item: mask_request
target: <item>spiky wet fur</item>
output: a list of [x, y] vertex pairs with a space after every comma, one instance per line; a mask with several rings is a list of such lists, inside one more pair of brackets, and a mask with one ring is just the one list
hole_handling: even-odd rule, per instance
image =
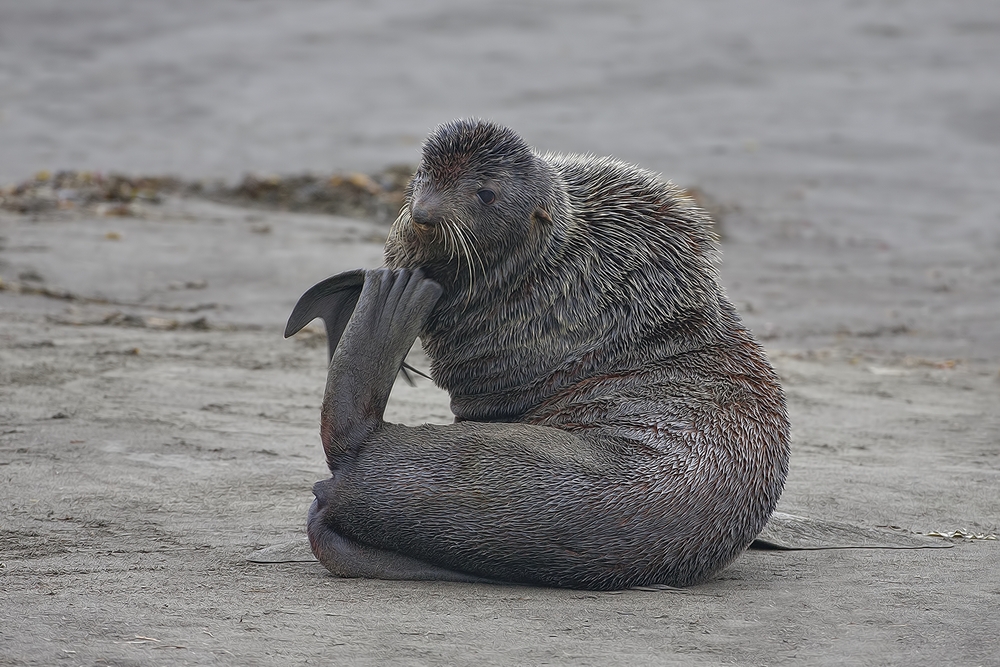
[[[601, 588], [648, 583], [690, 584], [704, 579], [732, 561], [762, 529], [780, 497], [787, 469], [789, 432], [782, 391], [770, 364], [718, 284], [714, 261], [718, 250], [708, 217], [680, 190], [652, 173], [610, 158], [537, 154], [509, 129], [485, 121], [461, 120], [438, 127], [425, 144], [422, 159], [385, 247], [388, 267], [422, 267], [445, 291], [420, 335], [436, 382], [450, 393], [457, 422], [513, 422], [552, 427], [593, 439], [611, 458], [595, 463], [600, 482], [552, 479], [551, 485], [567, 484], [565, 493], [539, 493], [546, 510], [524, 521], [560, 520], [549, 505], [562, 503], [566, 520], [583, 512], [597, 524], [581, 527], [622, 544], [595, 551], [594, 572], [533, 574], [519, 579], [502, 568], [468, 570], [497, 578]], [[412, 210], [425, 205], [434, 209], [436, 225], [428, 230], [412, 223]], [[498, 193], [494, 206], [484, 206], [474, 195], [486, 183]], [[406, 553], [433, 561], [416, 540]], [[508, 540], [519, 525], [492, 527]], [[461, 569], [468, 564], [446, 558], [440, 565]], [[619, 562], [610, 574], [602, 559]], [[510, 438], [532, 437], [512, 429]]]

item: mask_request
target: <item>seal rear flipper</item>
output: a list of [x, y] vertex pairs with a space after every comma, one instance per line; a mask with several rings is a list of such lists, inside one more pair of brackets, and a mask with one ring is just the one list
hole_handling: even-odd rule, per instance
[[[320, 318], [324, 321], [328, 345], [328, 360], [332, 358], [335, 350], [357, 305], [365, 280], [365, 269], [358, 269], [339, 274], [314, 285], [301, 296], [288, 319], [284, 333], [285, 338], [291, 337], [314, 319]], [[431, 380], [427, 374], [403, 362], [400, 370], [407, 383], [416, 386], [410, 372]]]
[[247, 561], [252, 563], [263, 564], [288, 563], [299, 563], [316, 562], [317, 560], [311, 549], [310, 544], [307, 538], [301, 538], [286, 542], [256, 550], [247, 556]]
[[330, 362], [321, 413], [321, 436], [331, 472], [339, 468], [345, 455], [353, 455], [372, 431], [378, 429], [395, 379], [424, 322], [440, 297], [442, 288], [434, 281], [424, 278], [421, 271], [378, 269], [366, 272], [362, 290]]
[[942, 540], [913, 533], [896, 531], [886, 528], [867, 528], [846, 523], [813, 519], [775, 511], [766, 526], [749, 547], [756, 550], [778, 550], [869, 549], [896, 549], [947, 548], [953, 545]]
[[[446, 581], [473, 583], [501, 583], [486, 578], [442, 567], [399, 553], [366, 545], [344, 536], [325, 523], [322, 509], [324, 503], [314, 502], [310, 508], [307, 523], [308, 543], [317, 560], [335, 576], [347, 578], [371, 578], [395, 580]], [[296, 553], [301, 553], [301, 546], [297, 545]], [[330, 483], [321, 481], [316, 487]]]
[[394, 580], [433, 581], [445, 581], [469, 583], [500, 583], [492, 580], [454, 570], [444, 568], [397, 553], [379, 549], [356, 542], [331, 531], [327, 531], [322, 540], [322, 547], [314, 542], [313, 548], [318, 560], [334, 575], [345, 578], [368, 578]]
[[321, 318], [324, 322], [328, 344], [329, 358], [331, 358], [355, 309], [365, 281], [365, 269], [358, 269], [338, 274], [314, 285], [302, 295], [296, 304], [288, 320], [284, 333], [285, 338], [292, 336], [314, 319]]

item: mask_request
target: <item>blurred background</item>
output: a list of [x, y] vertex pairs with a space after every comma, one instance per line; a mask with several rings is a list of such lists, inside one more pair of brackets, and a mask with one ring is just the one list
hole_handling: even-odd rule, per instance
[[417, 161], [421, 139], [440, 122], [462, 116], [484, 116], [512, 126], [540, 150], [610, 154], [663, 173], [664, 177], [708, 194], [728, 245], [748, 244], [747, 252], [726, 250], [727, 285], [761, 336], [856, 336], [877, 347], [954, 356], [992, 356], [1000, 338], [997, 261], [1000, 247], [1000, 7], [994, 0], [947, 3], [886, 0], [841, 0], [819, 3], [767, 0], [749, 4], [737, 0], [568, 2], [229, 0], [138, 3], [127, 0], [0, 0], [0, 184], [14, 184], [39, 172], [69, 169], [236, 181], [244, 175], [367, 172]]
[[[1000, 141], [1000, 105], [995, 74], [1000, 50], [1000, 7], [989, 0], [952, 3], [848, 0], [804, 4], [788, 0], [659, 2], [648, 0], [594, 2], [352, 1], [173, 0], [168, 2], [5, 0], [0, 4], [0, 180], [10, 182], [40, 169], [78, 168], [228, 177], [254, 172], [380, 168], [388, 162], [414, 161], [418, 142], [439, 122], [461, 116], [486, 116], [515, 127], [533, 144], [546, 149], [609, 153], [690, 179], [756, 173], [758, 180], [795, 174], [802, 179], [859, 175], [858, 171], [922, 163], [926, 179], [972, 176], [972, 157], [986, 158]], [[969, 143], [985, 151], [973, 157]]]

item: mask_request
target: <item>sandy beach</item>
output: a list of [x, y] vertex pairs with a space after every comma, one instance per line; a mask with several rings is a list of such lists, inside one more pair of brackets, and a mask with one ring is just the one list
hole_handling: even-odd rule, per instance
[[[81, 4], [0, 2], [0, 665], [539, 664], [578, 665], [923, 664], [1000, 665], [1000, 168], [1000, 8], [985, 0], [951, 4], [836, 1], [818, 6], [768, 0], [749, 8], [738, 2], [529, 3], [236, 1], [142, 4], [105, 0]], [[748, 552], [710, 583], [686, 589], [596, 593], [523, 587], [335, 579], [316, 563], [253, 564], [246, 559], [256, 549], [302, 538], [312, 482], [327, 476], [317, 432], [327, 353], [320, 325], [283, 341], [284, 320], [303, 290], [337, 271], [380, 265], [387, 223], [377, 215], [348, 217], [210, 194], [245, 177], [339, 176], [361, 188], [388, 166], [416, 164], [422, 138], [440, 122], [463, 116], [488, 117], [512, 126], [540, 150], [616, 155], [705, 195], [722, 235], [721, 281], [783, 378], [793, 427], [792, 466], [779, 510], [897, 532], [946, 535], [951, 549]], [[61, 171], [171, 177], [186, 185], [117, 202], [89, 202], [44, 186]], [[412, 387], [397, 381], [387, 418], [404, 423], [451, 422], [447, 395], [424, 379]], [[27, 183], [49, 200], [25, 209], [14, 185]], [[418, 349], [410, 363], [427, 367]]]

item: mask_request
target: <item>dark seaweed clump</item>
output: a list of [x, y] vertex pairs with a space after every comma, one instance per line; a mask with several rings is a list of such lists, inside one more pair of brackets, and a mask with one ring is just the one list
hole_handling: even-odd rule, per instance
[[403, 203], [404, 191], [414, 169], [408, 166], [394, 165], [373, 174], [352, 173], [322, 176], [313, 174], [263, 177], [250, 174], [234, 185], [219, 181], [190, 181], [168, 176], [133, 176], [83, 171], [40, 172], [32, 178], [0, 190], [0, 208], [22, 214], [37, 214], [50, 211], [82, 209], [106, 215], [139, 215], [143, 204], [157, 204], [168, 195], [195, 196], [233, 204], [305, 212], [316, 212], [390, 222], [396, 218]]

